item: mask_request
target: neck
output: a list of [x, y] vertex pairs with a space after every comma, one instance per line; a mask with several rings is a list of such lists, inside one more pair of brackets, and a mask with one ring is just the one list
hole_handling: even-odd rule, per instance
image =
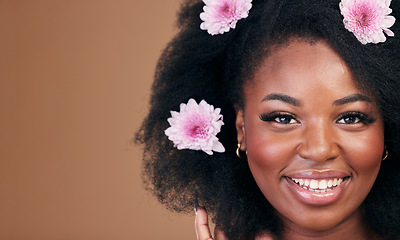
[[276, 239], [283, 240], [295, 239], [298, 240], [335, 240], [339, 239], [346, 240], [377, 240], [382, 239], [369, 225], [365, 220], [363, 216], [362, 209], [360, 208], [351, 216], [347, 219], [340, 223], [338, 225], [324, 231], [315, 231], [307, 229], [303, 229], [287, 219], [283, 219], [283, 230], [280, 234]]

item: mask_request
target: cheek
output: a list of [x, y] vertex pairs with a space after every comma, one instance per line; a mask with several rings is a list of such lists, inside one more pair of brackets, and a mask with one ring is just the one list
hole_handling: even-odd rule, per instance
[[271, 132], [266, 133], [262, 131], [263, 127], [260, 128], [246, 129], [246, 134], [247, 156], [249, 166], [256, 181], [261, 190], [265, 194], [274, 188], [281, 179], [280, 173], [292, 160], [296, 155], [296, 142], [292, 135], [274, 134]]
[[366, 178], [370, 179], [372, 185], [379, 170], [382, 159], [382, 155], [384, 150], [383, 137], [383, 133], [381, 136], [378, 134], [371, 135], [362, 137], [352, 140], [354, 141], [349, 142], [347, 151], [344, 151], [344, 156], [347, 161], [348, 165], [351, 166], [359, 177]]
[[290, 142], [293, 141], [293, 134], [281, 134], [271, 131], [268, 123], [261, 122], [258, 118], [255, 117], [246, 119], [245, 131], [246, 141], [246, 145], [248, 153], [248, 159], [252, 161], [256, 164], [260, 166], [277, 166], [281, 165], [284, 161], [286, 155], [290, 155], [292, 151], [290, 146]]
[[357, 174], [362, 174], [363, 172], [366, 176], [369, 172], [378, 174], [377, 173], [379, 170], [380, 164], [382, 160], [382, 155], [384, 151], [384, 133], [383, 123], [379, 120], [374, 126], [369, 129], [369, 131], [354, 136], [342, 136], [342, 143], [343, 153], [345, 158], [350, 166], [354, 169]]
[[248, 124], [246, 127], [246, 137], [247, 155], [249, 163], [259, 167], [271, 169], [279, 166], [281, 161], [282, 155], [286, 154], [287, 152], [284, 145], [281, 144], [280, 138], [276, 138], [274, 139], [268, 131], [264, 131], [262, 126], [258, 124]]
[[295, 148], [291, 148], [289, 143], [287, 142], [284, 144], [277, 139], [259, 138], [258, 139], [254, 139], [254, 143], [248, 142], [248, 156], [249, 164], [252, 164], [261, 168], [265, 168], [265, 170], [270, 170], [272, 171], [284, 167], [285, 165], [290, 159], [293, 154], [295, 154]]

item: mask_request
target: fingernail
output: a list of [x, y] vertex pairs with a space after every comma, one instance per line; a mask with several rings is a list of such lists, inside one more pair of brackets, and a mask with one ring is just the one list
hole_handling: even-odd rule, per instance
[[197, 211], [198, 207], [196, 204], [194, 207], [195, 214], [197, 215]]

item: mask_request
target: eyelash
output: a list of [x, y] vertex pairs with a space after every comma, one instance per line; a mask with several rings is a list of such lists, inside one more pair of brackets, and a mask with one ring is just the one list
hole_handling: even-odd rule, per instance
[[[275, 122], [281, 124], [290, 124], [291, 119], [292, 120], [295, 120], [297, 124], [299, 122], [296, 120], [296, 116], [292, 114], [277, 112], [272, 112], [268, 114], [266, 113], [264, 113], [259, 116], [260, 120], [264, 121], [265, 122]], [[282, 119], [285, 118], [290, 121], [289, 122], [285, 123], [276, 121], [277, 117], [278, 118]]]
[[[349, 111], [351, 112], [347, 112], [340, 114], [336, 121], [337, 123], [341, 124], [359, 124], [357, 123], [369, 124], [373, 123], [378, 119], [371, 117], [368, 116], [368, 115], [358, 111]], [[279, 124], [295, 124], [293, 123], [289, 123], [293, 120], [295, 120], [298, 124], [297, 117], [293, 114], [278, 112], [272, 112], [270, 113], [264, 113], [259, 116], [260, 120], [264, 121], [265, 122], [275, 122]], [[340, 121], [345, 121], [346, 117], [348, 119], [352, 119], [351, 123], [347, 123], [345, 122], [341, 123]], [[277, 121], [278, 117], [279, 119], [284, 121]]]
[[[337, 122], [341, 124], [355, 124], [359, 123], [368, 124], [374, 123], [377, 119], [372, 117], [369, 117], [368, 115], [358, 111], [349, 111], [351, 112], [346, 112], [339, 115]], [[347, 123], [345, 122], [341, 123], [338, 121], [344, 120], [346, 118], [353, 118], [353, 122], [356, 118], [357, 119], [359, 120], [353, 123]]]

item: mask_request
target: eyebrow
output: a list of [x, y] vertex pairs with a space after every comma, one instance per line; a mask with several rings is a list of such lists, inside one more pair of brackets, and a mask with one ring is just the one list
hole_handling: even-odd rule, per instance
[[[301, 101], [293, 97], [283, 94], [274, 93], [268, 95], [263, 98], [261, 102], [273, 100], [279, 100], [297, 107], [301, 105]], [[373, 101], [368, 97], [362, 94], [353, 94], [351, 95], [350, 95], [334, 101], [333, 104], [334, 106], [338, 106], [342, 105], [359, 101], [362, 101], [370, 103]]]
[[340, 99], [334, 101], [333, 104], [334, 105], [338, 106], [339, 105], [343, 105], [349, 103], [360, 101], [362, 101], [370, 103], [373, 101], [368, 97], [364, 95], [360, 94], [353, 94], [348, 96], [347, 96]]
[[297, 99], [287, 95], [283, 94], [272, 93], [274, 94], [270, 94], [264, 97], [261, 102], [272, 100], [279, 100], [292, 105], [295, 106], [299, 106], [301, 105], [301, 101]]

